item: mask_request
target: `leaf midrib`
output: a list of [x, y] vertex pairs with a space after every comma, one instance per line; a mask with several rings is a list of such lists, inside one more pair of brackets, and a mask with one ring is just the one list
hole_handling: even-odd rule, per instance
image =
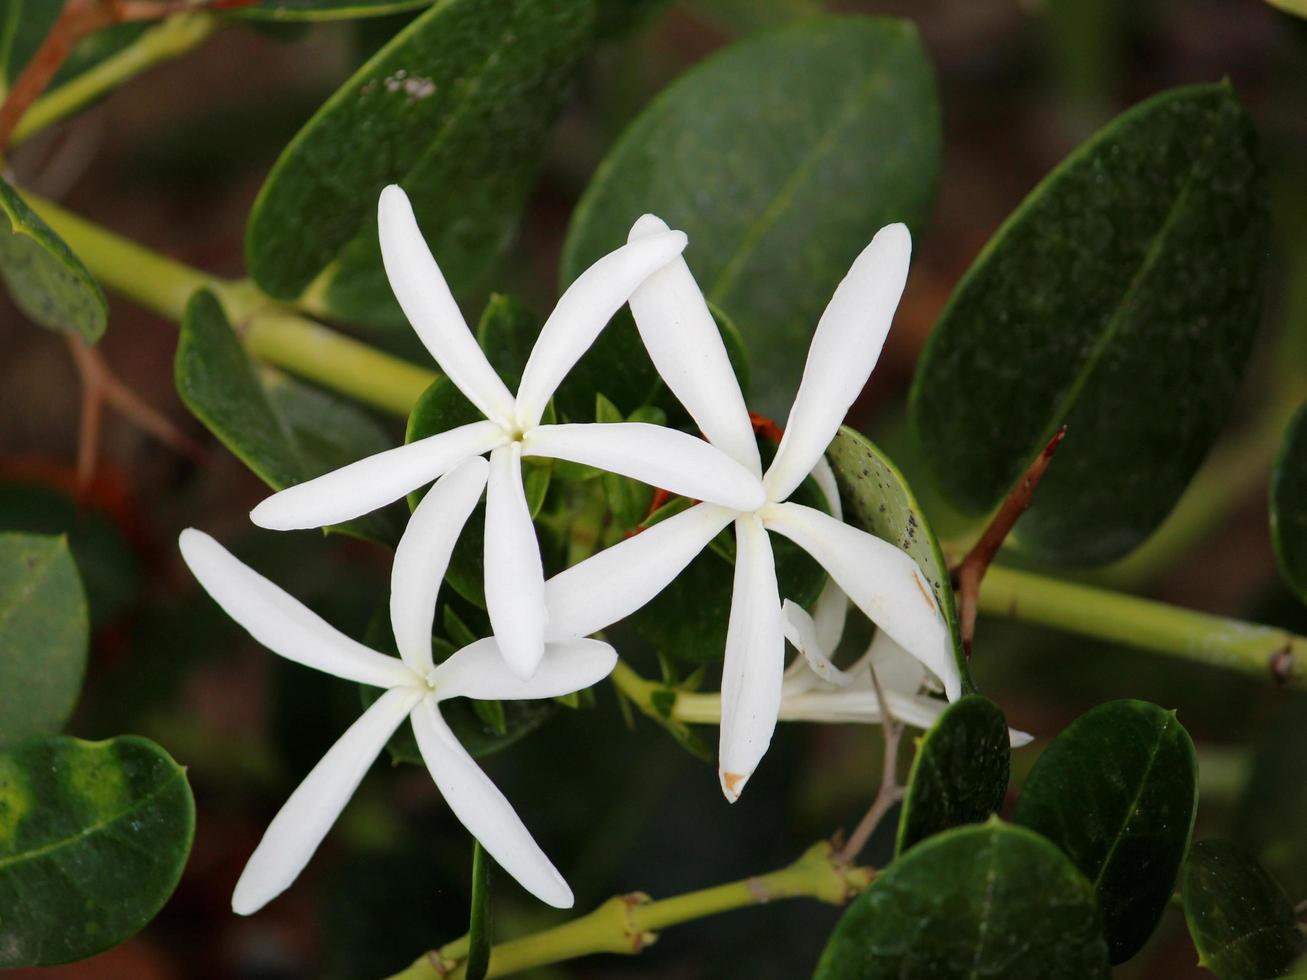
[[1124, 837], [1142, 797], [1166, 734], [1174, 717], [1168, 715], [1157, 732], [1157, 736], [1130, 804], [1125, 810], [1121, 825], [1104, 857], [1092, 882], [1093, 891], [1098, 891], [1103, 877], [1121, 841]]

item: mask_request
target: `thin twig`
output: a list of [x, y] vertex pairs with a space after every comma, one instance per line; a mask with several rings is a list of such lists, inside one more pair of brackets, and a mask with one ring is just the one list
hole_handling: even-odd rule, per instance
[[982, 580], [991, 563], [1019, 518], [1031, 504], [1035, 490], [1066, 433], [1066, 426], [1062, 425], [1012, 489], [979, 539], [953, 571], [953, 579], [959, 606], [960, 629], [965, 655], [970, 658], [977, 613], [977, 601]]
[[899, 748], [904, 726], [893, 718], [874, 667], [869, 667], [873, 686], [881, 711], [884, 746], [884, 753], [880, 787], [870, 807], [850, 836], [839, 854], [841, 860], [850, 864], [854, 863], [883, 818], [893, 806], [903, 798], [905, 790], [898, 780], [897, 772]]

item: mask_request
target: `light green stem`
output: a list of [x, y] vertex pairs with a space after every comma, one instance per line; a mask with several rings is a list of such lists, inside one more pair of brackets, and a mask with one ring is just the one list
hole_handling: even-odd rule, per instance
[[130, 45], [35, 101], [16, 126], [10, 144], [16, 145], [113, 90], [130, 78], [159, 63], [179, 56], [199, 45], [217, 26], [217, 18], [202, 12], [177, 14], [144, 32]]
[[[790, 866], [774, 872], [657, 901], [638, 893], [612, 898], [588, 914], [563, 925], [492, 947], [487, 977], [503, 977], [536, 967], [598, 953], [635, 954], [656, 940], [661, 929], [728, 911], [790, 898], [810, 898], [839, 906], [866, 888], [875, 876], [873, 869], [843, 864], [830, 844], [824, 842], [814, 846]], [[390, 980], [461, 980], [464, 976], [462, 962], [469, 946], [465, 937], [421, 957]]]
[[1101, 640], [1249, 674], [1262, 679], [1307, 686], [1307, 640], [1284, 630], [1194, 611], [1146, 599], [992, 565], [982, 583], [978, 604], [980, 613], [1048, 626]]

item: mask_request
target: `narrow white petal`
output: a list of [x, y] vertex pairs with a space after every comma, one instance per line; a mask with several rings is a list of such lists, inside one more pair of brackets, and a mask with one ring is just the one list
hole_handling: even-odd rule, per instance
[[[799, 721], [835, 724], [879, 724], [883, 722], [879, 699], [871, 688], [842, 689], [822, 688], [784, 697], [779, 711], [781, 720], [789, 722]], [[947, 707], [947, 702], [923, 696], [909, 696], [885, 690], [885, 700], [895, 721], [917, 729], [929, 729]]]
[[814, 509], [788, 502], [764, 509], [766, 527], [794, 541], [820, 563], [862, 612], [941, 679], [950, 701], [960, 696], [960, 676], [953, 657], [947, 628], [928, 583], [911, 557], [896, 547]]
[[501, 427], [489, 421], [480, 421], [458, 427], [363, 459], [309, 481], [285, 489], [264, 500], [251, 511], [250, 518], [258, 526], [275, 530], [315, 528], [347, 521], [387, 505], [440, 476], [470, 456], [478, 456], [504, 443], [507, 439]]
[[536, 670], [544, 651], [544, 635], [547, 622], [542, 562], [522, 483], [519, 443], [495, 449], [491, 455], [487, 497], [484, 540], [485, 593], [489, 618], [503, 655], [510, 668], [520, 677], [530, 677]]
[[523, 454], [561, 459], [596, 467], [630, 477], [675, 494], [730, 507], [742, 512], [752, 512], [766, 501], [761, 481], [741, 464], [703, 440], [667, 427], [635, 422], [546, 425], [531, 430], [523, 441]]
[[[630, 306], [644, 344], [661, 378], [689, 413], [709, 441], [756, 475], [761, 475], [760, 458], [747, 408], [719, 331], [706, 302], [684, 259], [678, 256], [648, 278], [631, 296]], [[627, 239], [632, 242], [668, 231], [668, 226], [656, 216], [646, 214], [635, 223]]]
[[802, 607], [786, 598], [782, 606], [782, 623], [786, 639], [793, 645], [813, 673], [822, 680], [837, 687], [847, 687], [853, 679], [842, 671], [829, 659], [828, 653], [832, 648], [821, 645], [815, 621]]
[[389, 185], [381, 192], [378, 208], [379, 236], [384, 267], [396, 298], [417, 334], [447, 376], [487, 418], [507, 425], [513, 418], [513, 397], [488, 361], [468, 327], [419, 228], [407, 195], [396, 185]]
[[193, 528], [182, 531], [178, 542], [184, 560], [201, 585], [223, 609], [257, 641], [282, 657], [348, 680], [381, 687], [412, 683], [415, 676], [401, 661], [369, 649], [339, 632], [285, 591], [238, 560], [210, 536]]
[[548, 643], [539, 667], [531, 678], [523, 679], [509, 669], [495, 639], [491, 637], [477, 641], [459, 650], [437, 667], [432, 679], [438, 701], [459, 696], [482, 700], [527, 700], [557, 697], [590, 687], [608, 676], [617, 662], [617, 652], [608, 644], [597, 640], [576, 638]]
[[615, 623], [643, 607], [669, 584], [735, 516], [735, 512], [716, 505], [700, 504], [661, 522], [557, 574], [545, 584], [545, 596], [549, 614], [549, 638], [554, 639], [588, 635]]
[[731, 803], [737, 799], [768, 748], [777, 720], [781, 699], [784, 664], [784, 639], [773, 555], [767, 533], [756, 515], [743, 515], [735, 521], [737, 547], [731, 611], [729, 617], [721, 691], [722, 710], [719, 749], [719, 777], [724, 795]]
[[842, 639], [849, 605], [847, 596], [834, 580], [829, 577], [817, 599], [813, 615], [816, 637], [822, 649], [832, 653], [836, 651]]
[[818, 458], [811, 472], [812, 477], [826, 498], [829, 513], [839, 520], [843, 520], [842, 504], [836, 479], [829, 463], [824, 454]]
[[877, 361], [906, 281], [911, 250], [910, 236], [904, 224], [883, 227], [855, 261], [833, 295], [815, 331], [799, 389], [778, 452], [765, 478], [771, 500], [786, 499], [816, 464], [835, 435], [848, 410], [861, 391]]
[[447, 569], [452, 551], [487, 482], [488, 465], [484, 458], [477, 456], [466, 460], [435, 483], [413, 513], [397, 547], [391, 574], [390, 612], [393, 631], [401, 657], [410, 668], [425, 676], [434, 666], [431, 653], [432, 627], [438, 591]]
[[384, 693], [341, 737], [300, 784], [270, 824], [239, 879], [232, 898], [233, 911], [243, 915], [252, 914], [286, 889], [304, 868], [392, 734], [422, 696], [414, 688], [395, 688]]
[[864, 669], [864, 676], [871, 676], [865, 672], [865, 667], [873, 667], [884, 690], [897, 692], [907, 695], [916, 695], [921, 691], [927, 680], [927, 668], [899, 644], [883, 629], [877, 629], [864, 660], [858, 665]]
[[476, 764], [444, 722], [433, 697], [424, 698], [412, 711], [411, 720], [421, 754], [438, 788], [455, 815], [501, 867], [516, 879], [524, 888], [542, 901], [556, 908], [570, 908], [575, 900], [566, 882], [536, 843], [508, 801]]
[[524, 369], [516, 404], [516, 418], [521, 428], [528, 429], [538, 424], [547, 403], [562, 380], [636, 288], [652, 273], [663, 266], [685, 248], [687, 240], [683, 232], [666, 232], [625, 245], [600, 259], [579, 276], [564, 293], [543, 327]]

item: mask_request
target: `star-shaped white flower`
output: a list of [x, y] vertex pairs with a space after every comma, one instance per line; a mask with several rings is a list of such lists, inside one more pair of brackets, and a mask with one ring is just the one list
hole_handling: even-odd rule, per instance
[[[946, 626], [927, 580], [907, 553], [828, 514], [787, 500], [810, 472], [822, 476], [823, 455], [878, 359], [906, 280], [911, 240], [905, 225], [883, 228], [856, 260], [836, 290], [814, 333], [801, 384], [775, 457], [764, 475], [746, 406], [708, 307], [684, 260], [678, 258], [650, 277], [630, 298], [632, 311], [654, 365], [710, 442], [747, 468], [763, 486], [765, 502], [747, 508], [703, 502], [555, 576], [545, 587], [551, 611], [550, 635], [585, 635], [617, 621], [644, 605], [674, 578], [712, 538], [733, 521], [736, 534], [736, 564], [722, 678], [719, 774], [724, 794], [734, 802], [768, 748], [780, 709], [784, 666], [784, 630], [769, 531], [789, 538], [818, 561], [835, 584], [826, 601], [829, 614], [843, 617], [841, 590], [862, 612], [940, 679], [950, 701], [960, 694], [960, 680]], [[666, 225], [648, 214], [635, 224], [628, 240], [636, 243], [665, 233]]]
[[465, 646], [439, 665], [432, 663], [431, 638], [436, 596], [458, 532], [486, 486], [489, 464], [474, 456], [438, 480], [414, 513], [392, 568], [390, 614], [400, 659], [369, 649], [339, 632], [277, 586], [244, 565], [207, 534], [188, 528], [180, 537], [181, 554], [198, 580], [219, 605], [260, 643], [289, 660], [384, 691], [316, 765], [273, 820], [238, 881], [231, 904], [238, 914], [251, 914], [286, 889], [300, 873], [395, 730], [408, 717], [424, 761], [451, 810], [494, 859], [526, 889], [549, 905], [565, 909], [573, 904], [572, 892], [504, 797], [468, 754], [440, 715], [439, 702], [453, 697], [516, 700], [556, 697], [589, 687], [610, 673], [617, 660], [612, 648], [601, 641], [575, 638], [551, 642], [535, 675], [526, 681], [509, 671], [493, 636]]
[[399, 303], [425, 346], [453, 383], [486, 418], [381, 453], [273, 495], [252, 510], [251, 519], [262, 527], [280, 530], [318, 527], [349, 520], [389, 503], [435, 479], [468, 458], [490, 453], [484, 544], [485, 594], [491, 625], [511, 669], [528, 678], [542, 659], [546, 616], [541, 559], [523, 487], [520, 464], [522, 456], [550, 457], [598, 467], [686, 496], [742, 508], [759, 507], [763, 494], [754, 475], [727, 455], [685, 433], [641, 422], [541, 425], [541, 418], [556, 388], [614, 314], [646, 278], [678, 255], [687, 243], [684, 233], [665, 229], [632, 242], [597, 261], [566, 290], [543, 327], [525, 367], [516, 397], [511, 394], [478, 346], [422, 236], [406, 194], [394, 184], [384, 189], [379, 200], [379, 235], [386, 272]]

